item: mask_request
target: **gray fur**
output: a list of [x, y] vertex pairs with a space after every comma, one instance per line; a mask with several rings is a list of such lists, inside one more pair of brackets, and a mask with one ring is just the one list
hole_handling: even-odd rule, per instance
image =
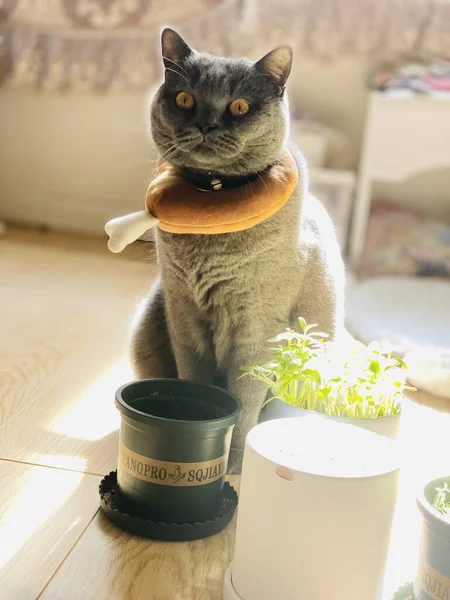
[[[239, 376], [241, 366], [267, 361], [269, 357], [266, 340], [288, 327], [296, 327], [299, 314], [333, 337], [343, 328], [343, 266], [332, 224], [321, 204], [307, 193], [307, 168], [300, 154], [295, 153], [300, 175], [297, 189], [285, 206], [274, 216], [246, 231], [216, 235], [181, 235], [157, 231], [157, 248], [161, 275], [136, 319], [132, 343], [132, 356], [137, 374], [140, 378], [173, 376], [210, 383], [217, 374], [225, 379], [229, 390], [243, 400], [244, 416], [236, 427], [232, 443], [231, 470], [239, 471], [246, 434], [257, 421], [267, 391], [260, 383]], [[246, 60], [222, 59], [189, 51], [175, 73], [166, 72], [166, 83], [156, 92], [151, 109], [153, 137], [161, 153], [176, 165], [225, 174], [246, 175], [261, 171], [276, 160], [287, 143], [288, 119], [287, 98], [280, 96], [283, 76], [277, 80], [273, 72], [267, 77], [260, 69], [269, 67]], [[231, 123], [224, 113], [229, 102], [242, 97], [249, 101], [252, 107], [250, 115]], [[174, 103], [174, 95], [179, 91], [188, 91], [196, 97], [198, 109], [188, 115], [180, 114]], [[204, 135], [195, 127], [207, 123], [216, 127], [204, 142], [208, 150], [200, 146]], [[165, 47], [166, 65], [170, 64]]]

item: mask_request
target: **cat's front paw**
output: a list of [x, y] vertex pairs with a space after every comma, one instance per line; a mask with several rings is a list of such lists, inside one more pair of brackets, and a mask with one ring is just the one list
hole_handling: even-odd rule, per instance
[[244, 452], [243, 448], [233, 448], [233, 446], [230, 450], [227, 473], [232, 474], [241, 474]]

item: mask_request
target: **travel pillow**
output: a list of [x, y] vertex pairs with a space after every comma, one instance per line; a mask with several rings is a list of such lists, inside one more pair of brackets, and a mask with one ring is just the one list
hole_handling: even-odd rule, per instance
[[[261, 222], [276, 213], [288, 200], [292, 194], [298, 181], [298, 172], [296, 164], [289, 151], [285, 150], [272, 166], [250, 183], [238, 187], [218, 189], [206, 192], [197, 188], [194, 183], [184, 177], [181, 170], [167, 162], [161, 162], [158, 166], [157, 175], [148, 188], [145, 201], [145, 210], [113, 219], [106, 224], [105, 229], [110, 238], [108, 246], [112, 252], [119, 252], [143, 235], [148, 230], [156, 225], [163, 231], [179, 234], [219, 234], [245, 230]], [[220, 180], [213, 180], [213, 185], [216, 181], [220, 185]]]

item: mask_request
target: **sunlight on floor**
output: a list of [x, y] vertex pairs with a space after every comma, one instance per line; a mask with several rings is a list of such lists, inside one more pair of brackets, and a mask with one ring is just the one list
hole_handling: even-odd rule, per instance
[[415, 502], [415, 498], [420, 486], [411, 472], [411, 467], [405, 467], [400, 475], [399, 492], [397, 506], [393, 527], [385, 580], [385, 591], [383, 599], [387, 600], [391, 598], [395, 590], [409, 581], [413, 578], [417, 564], [420, 541], [421, 527], [421, 516]]
[[56, 418], [50, 426], [53, 432], [79, 439], [90, 440], [98, 440], [118, 429], [120, 421], [119, 415], [114, 405], [114, 393], [118, 387], [134, 378], [127, 360], [123, 359], [105, 372], [102, 376], [86, 389], [82, 395], [74, 399], [73, 403]]
[[402, 455], [402, 466], [397, 507], [393, 528], [387, 569], [385, 579], [385, 591], [382, 600], [391, 600], [394, 590], [413, 579], [416, 569], [421, 537], [422, 517], [416, 504], [417, 495], [428, 481], [449, 472], [449, 458], [445, 448], [450, 424], [449, 415], [436, 409], [407, 400], [403, 407], [403, 415], [398, 440]]
[[404, 464], [411, 467], [411, 474], [418, 483], [441, 475], [449, 470], [450, 464], [447, 448], [450, 423], [450, 415], [446, 413], [427, 406], [422, 406], [406, 400], [403, 409], [402, 424], [399, 434], [399, 442], [404, 452]]
[[25, 481], [18, 492], [14, 496], [14, 500], [3, 514], [0, 523], [0, 568], [4, 567], [27, 543], [40, 528], [46, 525], [48, 521], [67, 501], [74, 492], [83, 477], [83, 473], [63, 473], [53, 468], [33, 467], [24, 474]]

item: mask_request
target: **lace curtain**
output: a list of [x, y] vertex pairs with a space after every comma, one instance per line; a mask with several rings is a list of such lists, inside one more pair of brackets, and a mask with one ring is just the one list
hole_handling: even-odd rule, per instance
[[31, 0], [0, 0], [0, 22], [2, 42], [0, 57], [0, 80], [11, 85], [26, 85], [48, 90], [93, 89], [99, 91], [114, 89], [142, 90], [152, 83], [160, 68], [159, 34], [162, 24], [173, 24], [195, 47], [218, 54], [259, 56], [275, 45], [288, 42], [302, 55], [332, 61], [344, 55], [368, 55], [377, 60], [403, 57], [450, 59], [450, 0], [184, 0]]

